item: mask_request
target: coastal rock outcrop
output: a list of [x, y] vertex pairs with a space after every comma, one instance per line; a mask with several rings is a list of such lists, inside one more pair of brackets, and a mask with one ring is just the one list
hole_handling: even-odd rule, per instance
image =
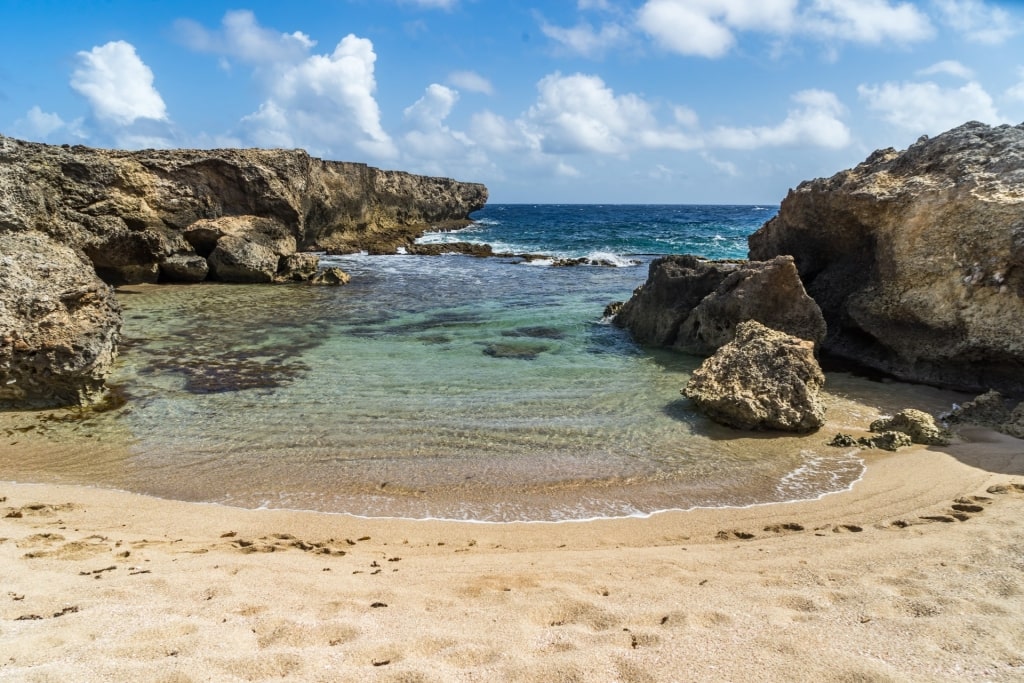
[[90, 403], [103, 395], [105, 379], [114, 360], [122, 321], [120, 307], [111, 288], [97, 277], [91, 265], [83, 255], [39, 232], [0, 232], [0, 406], [47, 406]]
[[737, 428], [807, 432], [815, 430], [823, 424], [825, 410], [818, 393], [826, 380], [814, 356], [813, 343], [769, 328], [755, 321], [747, 321], [737, 325], [734, 339], [720, 348], [696, 370], [682, 392], [703, 413], [717, 422]]
[[825, 338], [825, 323], [819, 308], [804, 290], [792, 258], [783, 255], [765, 262], [709, 261], [690, 255], [656, 258], [650, 265], [648, 279], [618, 311], [613, 320], [616, 325], [629, 329], [638, 342], [651, 345], [670, 346], [680, 351], [697, 355], [709, 355], [733, 339], [737, 325], [748, 320], [755, 320], [770, 328], [818, 343]]
[[[314, 251], [392, 253], [431, 228], [450, 228], [468, 224], [469, 214], [485, 206], [488, 191], [483, 185], [377, 169], [364, 164], [319, 160], [300, 150], [265, 150], [255, 149], [119, 151], [24, 142], [0, 135], [0, 232], [36, 230], [87, 254], [101, 277], [113, 285], [156, 281], [165, 276], [174, 280], [183, 257], [209, 257], [222, 237], [242, 238], [284, 256], [297, 251]], [[200, 271], [188, 268], [189, 278]]]
[[922, 411], [914, 409], [904, 409], [892, 416], [881, 418], [872, 422], [869, 428], [871, 432], [879, 433], [892, 432], [899, 432], [908, 436], [913, 443], [928, 445], [949, 445], [952, 436], [937, 423], [934, 417]]
[[807, 292], [820, 305], [829, 329], [822, 350], [904, 379], [971, 391], [993, 388], [1018, 395], [1024, 393], [1024, 218], [1024, 125], [991, 127], [973, 121], [933, 138], [922, 138], [905, 150], [878, 150], [858, 166], [830, 177], [803, 182], [783, 200], [779, 213], [749, 238], [750, 259], [765, 259], [792, 254]]
[[951, 412], [940, 417], [948, 424], [954, 426], [968, 424], [990, 428], [1017, 438], [1024, 439], [1024, 401], [1009, 400], [997, 391], [991, 390], [955, 408]]

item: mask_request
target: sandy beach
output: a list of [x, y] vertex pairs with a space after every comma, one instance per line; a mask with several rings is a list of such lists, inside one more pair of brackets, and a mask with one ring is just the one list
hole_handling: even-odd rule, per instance
[[746, 508], [664, 513], [648, 518], [549, 524], [487, 524], [365, 519], [342, 515], [242, 509], [162, 500], [120, 492], [56, 485], [0, 483], [0, 680], [33, 681], [780, 681], [1006, 681], [1024, 678], [1024, 545], [1019, 528], [1024, 511], [1024, 441], [976, 429], [962, 443], [943, 449], [911, 448], [895, 454], [867, 453], [867, 474], [851, 490], [813, 501]]

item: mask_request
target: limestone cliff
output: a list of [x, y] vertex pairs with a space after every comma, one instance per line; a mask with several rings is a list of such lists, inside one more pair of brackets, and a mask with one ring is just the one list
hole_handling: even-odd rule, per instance
[[[432, 226], [465, 225], [470, 213], [485, 206], [488, 191], [483, 185], [377, 169], [363, 164], [320, 160], [301, 150], [163, 150], [119, 151], [28, 143], [0, 136], [0, 231], [38, 230], [86, 253], [104, 279], [115, 284], [157, 281], [175, 272], [183, 257], [209, 255], [215, 245], [189, 238], [188, 229], [199, 222], [234, 218], [263, 223], [243, 237], [273, 250], [279, 258], [297, 250], [319, 250], [393, 252]], [[273, 246], [252, 235], [272, 236]]]
[[100, 396], [117, 349], [122, 316], [109, 284], [167, 281], [194, 282], [209, 278], [244, 282], [311, 278], [316, 270], [315, 258], [296, 251], [315, 250], [393, 252], [433, 226], [460, 226], [487, 201], [487, 189], [482, 185], [376, 169], [362, 164], [318, 160], [299, 150], [147, 150], [134, 152], [47, 145], [19, 141], [0, 135], [0, 407], [86, 403]]
[[905, 379], [969, 390], [994, 388], [1015, 394], [1024, 393], [1024, 125], [991, 127], [973, 121], [931, 139], [923, 138], [904, 151], [880, 150], [856, 167], [827, 178], [803, 182], [783, 200], [779, 214], [749, 238], [750, 259], [769, 259], [779, 255], [792, 255], [808, 293], [820, 305], [829, 329], [822, 349]]

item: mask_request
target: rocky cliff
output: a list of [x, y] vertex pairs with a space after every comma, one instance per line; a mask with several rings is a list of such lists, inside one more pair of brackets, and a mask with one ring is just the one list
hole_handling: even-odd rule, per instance
[[[148, 282], [174, 278], [180, 263], [190, 257], [209, 257], [221, 236], [243, 237], [284, 257], [297, 250], [369, 251], [391, 253], [431, 227], [465, 225], [470, 213], [485, 206], [488, 191], [483, 185], [377, 169], [363, 164], [320, 160], [300, 150], [146, 150], [133, 152], [28, 143], [0, 136], [0, 232], [34, 230], [45, 232], [57, 241], [83, 250], [104, 279], [114, 284]], [[226, 229], [216, 223], [227, 219], [233, 223]], [[202, 221], [209, 231], [193, 229]], [[216, 268], [207, 271], [216, 278]]]
[[179, 150], [127, 152], [22, 142], [0, 135], [0, 407], [90, 402], [102, 394], [104, 380], [115, 357], [121, 322], [120, 309], [108, 284], [215, 279], [248, 282], [311, 278], [317, 261], [302, 250], [393, 252], [430, 228], [465, 225], [470, 213], [485, 206], [488, 190], [482, 185], [376, 169], [362, 164], [319, 160], [300, 150]]
[[783, 200], [779, 214], [749, 238], [750, 259], [763, 259], [792, 254], [807, 292], [821, 306], [828, 328], [823, 350], [905, 379], [968, 390], [994, 388], [1015, 394], [1024, 393], [1024, 125], [991, 127], [973, 121], [933, 138], [923, 138], [904, 151], [880, 150], [856, 167], [827, 178], [803, 182]]

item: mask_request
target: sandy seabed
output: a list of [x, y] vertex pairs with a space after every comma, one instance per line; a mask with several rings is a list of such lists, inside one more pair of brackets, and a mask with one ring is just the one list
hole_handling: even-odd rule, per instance
[[241, 509], [155, 499], [121, 492], [57, 485], [0, 483], [0, 681], [873, 681], [1024, 681], [1024, 441], [976, 429], [953, 447], [867, 455], [867, 473], [851, 490], [808, 502], [658, 514], [653, 517], [568, 523], [495, 524], [369, 519], [327, 514]]

